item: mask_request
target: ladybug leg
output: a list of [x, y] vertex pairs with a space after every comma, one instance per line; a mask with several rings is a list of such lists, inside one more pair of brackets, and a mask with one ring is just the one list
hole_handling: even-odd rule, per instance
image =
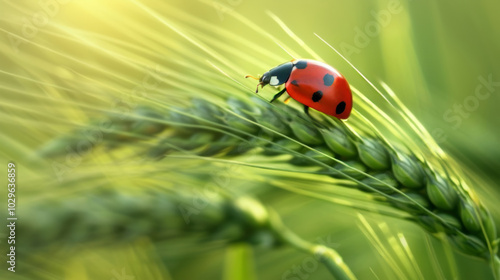
[[286, 88], [284, 88], [284, 89], [277, 93], [270, 102], [271, 103], [277, 99], [282, 95], [283, 95], [283, 94], [286, 90]]
[[304, 106], [304, 112], [307, 116], [311, 117], [309, 113], [309, 107], [305, 105]]

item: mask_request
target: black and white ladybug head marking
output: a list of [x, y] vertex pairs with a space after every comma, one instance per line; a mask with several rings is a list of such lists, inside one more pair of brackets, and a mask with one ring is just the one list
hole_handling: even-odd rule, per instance
[[287, 82], [289, 78], [294, 65], [293, 64], [292, 62], [287, 62], [276, 67], [263, 74], [263, 76], [259, 79], [261, 85], [264, 86], [268, 84], [273, 86], [277, 86], [283, 84]]

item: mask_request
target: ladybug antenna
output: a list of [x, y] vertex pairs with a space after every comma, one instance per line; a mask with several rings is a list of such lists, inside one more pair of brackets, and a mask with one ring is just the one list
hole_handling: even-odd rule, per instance
[[251, 78], [257, 80], [258, 80], [260, 79], [251, 75], [246, 75], [245, 78]]

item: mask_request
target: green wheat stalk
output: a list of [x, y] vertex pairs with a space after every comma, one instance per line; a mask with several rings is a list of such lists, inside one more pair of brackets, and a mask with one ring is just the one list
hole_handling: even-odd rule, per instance
[[[303, 167], [316, 167], [313, 174], [337, 179], [336, 185], [359, 189], [372, 194], [374, 200], [407, 213], [407, 219], [417, 223], [430, 233], [437, 237], [445, 236], [456, 249], [468, 255], [495, 262], [498, 246], [494, 221], [486, 208], [472, 198], [462, 186], [460, 180], [454, 180], [446, 169], [440, 172], [408, 150], [397, 148], [377, 136], [356, 133], [340, 121], [323, 118], [319, 121], [308, 117], [292, 107], [280, 105], [275, 106], [256, 98], [243, 100], [233, 98], [228, 100], [227, 106], [215, 105], [208, 100], [194, 99], [191, 107], [172, 109], [164, 118], [152, 109], [140, 108], [133, 114], [135, 118], [123, 118], [128, 130], [110, 130], [105, 133], [103, 143], [115, 149], [128, 143], [114, 140], [121, 135], [130, 141], [148, 137], [155, 139], [154, 134], [162, 132], [168, 134], [162, 140], [150, 142], [143, 148], [152, 159], [160, 159], [164, 157], [188, 157], [197, 156], [228, 159], [251, 153], [255, 153], [278, 158], [293, 165]], [[42, 154], [57, 154], [57, 147], [75, 146], [77, 142], [62, 138], [48, 145]], [[124, 125], [114, 118], [113, 123], [119, 126]], [[283, 160], [281, 155], [289, 155]]]

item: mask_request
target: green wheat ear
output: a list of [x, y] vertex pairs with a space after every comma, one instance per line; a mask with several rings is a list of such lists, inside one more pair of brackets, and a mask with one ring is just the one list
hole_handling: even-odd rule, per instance
[[[389, 204], [410, 214], [412, 220], [420, 224], [431, 233], [444, 232], [457, 248], [464, 253], [488, 260], [492, 258], [497, 250], [496, 233], [492, 217], [486, 209], [472, 199], [459, 183], [454, 181], [445, 173], [440, 172], [410, 152], [388, 146], [383, 140], [371, 135], [355, 134], [341, 122], [313, 121], [290, 107], [274, 106], [253, 98], [252, 103], [233, 99], [229, 101], [233, 110], [231, 111], [205, 101], [195, 101], [196, 109], [190, 111], [189, 119], [169, 126], [173, 133], [149, 150], [150, 157], [158, 158], [179, 150], [189, 151], [202, 155], [229, 158], [252, 149], [258, 149], [263, 154], [271, 156], [286, 154], [290, 156], [289, 164], [300, 166], [316, 166], [324, 175], [353, 182], [360, 190], [372, 193], [379, 202]], [[202, 128], [192, 132], [202, 139], [210, 136], [211, 142], [218, 144], [208, 146], [206, 142], [193, 146], [197, 142], [186, 141], [184, 130], [191, 125], [197, 125]], [[166, 120], [177, 121], [178, 112], [171, 114]]]
[[[255, 152], [272, 158], [288, 154], [288, 158], [278, 157], [294, 166], [316, 167], [317, 176], [334, 177], [342, 185], [353, 187], [372, 194], [374, 200], [407, 213], [406, 218], [416, 223], [438, 238], [445, 236], [460, 252], [495, 263], [498, 247], [496, 227], [490, 213], [461, 186], [461, 180], [454, 180], [449, 176], [451, 172], [446, 169], [440, 170], [433, 168], [428, 161], [422, 161], [415, 154], [390, 144], [380, 137], [363, 131], [358, 133], [341, 122], [328, 119], [313, 120], [294, 108], [281, 104], [273, 105], [254, 97], [249, 99], [230, 98], [225, 106], [213, 103], [209, 100], [193, 99], [189, 108], [172, 108], [164, 117], [152, 109], [142, 108], [126, 118], [112, 120], [116, 126], [131, 128], [126, 132], [128, 142], [114, 140], [125, 132], [111, 129], [104, 134], [102, 143], [113, 149], [144, 138], [152, 138], [148, 143], [147, 154], [152, 160], [171, 156], [196, 155], [213, 158], [228, 159]], [[53, 155], [59, 153], [57, 148], [75, 144], [74, 140], [60, 139], [61, 143], [48, 145], [42, 153]], [[154, 135], [161, 132], [167, 135], [158, 141]]]
[[283, 224], [278, 214], [266, 207], [256, 199], [246, 196], [235, 197], [224, 193], [222, 189], [203, 198], [203, 206], [199, 208], [193, 207], [193, 202], [200, 199], [199, 193], [186, 191], [190, 186], [176, 186], [179, 191], [167, 190], [156, 190], [150, 187], [145, 191], [146, 186], [142, 186], [139, 191], [117, 191], [109, 189], [102, 191], [92, 191], [76, 197], [68, 197], [62, 203], [60, 198], [47, 200], [32, 205], [24, 211], [29, 214], [21, 225], [19, 238], [22, 242], [18, 248], [21, 254], [58, 251], [62, 248], [71, 248], [91, 245], [97, 247], [106, 245], [130, 242], [146, 237], [156, 242], [172, 240], [190, 235], [201, 235], [201, 241], [226, 244], [243, 243], [270, 248], [278, 247], [287, 244], [312, 255], [322, 262], [336, 279], [355, 280], [356, 278], [336, 251], [322, 245], [311, 243], [300, 238]]

